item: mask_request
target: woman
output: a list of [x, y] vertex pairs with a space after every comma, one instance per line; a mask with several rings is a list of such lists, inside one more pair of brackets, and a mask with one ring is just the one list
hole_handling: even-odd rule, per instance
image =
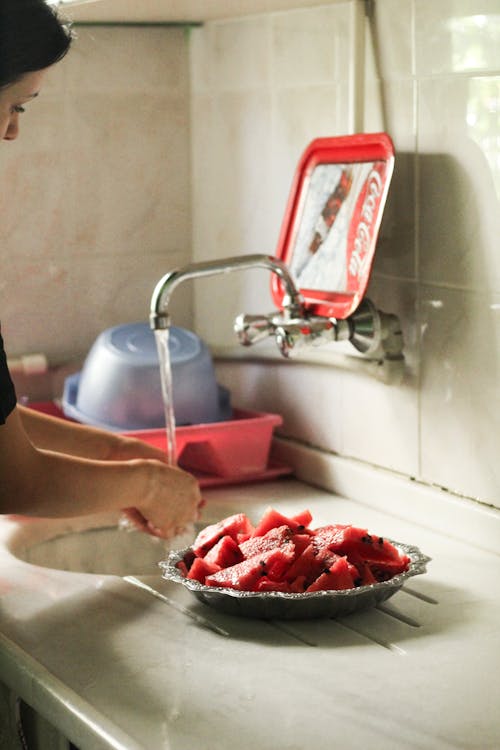
[[[17, 405], [15, 392], [8, 370], [2, 337], [0, 331], [0, 512], [43, 517], [68, 517], [85, 515], [103, 511], [123, 511], [135, 525], [155, 535], [167, 537], [179, 532], [197, 517], [201, 503], [197, 482], [190, 474], [165, 464], [164, 453], [142, 442], [46, 416]], [[51, 67], [67, 53], [72, 36], [44, 0], [0, 0], [0, 139], [10, 141], [19, 135], [19, 121], [25, 106], [36, 98]]]

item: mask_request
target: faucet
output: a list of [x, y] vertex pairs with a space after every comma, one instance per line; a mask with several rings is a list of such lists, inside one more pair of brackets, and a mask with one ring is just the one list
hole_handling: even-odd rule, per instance
[[369, 299], [363, 299], [353, 314], [344, 320], [340, 319], [311, 315], [306, 308], [304, 300], [293, 279], [287, 266], [277, 258], [262, 254], [255, 254], [223, 258], [215, 260], [189, 264], [165, 274], [156, 285], [151, 300], [150, 325], [153, 330], [169, 328], [170, 322], [168, 307], [173, 290], [185, 280], [258, 268], [267, 269], [278, 276], [284, 288], [283, 309], [266, 315], [256, 315], [240, 314], [235, 318], [234, 329], [240, 343], [245, 346], [249, 346], [273, 335], [283, 356], [289, 357], [308, 347], [339, 341], [348, 341], [363, 355], [376, 359], [403, 361], [403, 339], [398, 317], [378, 310]]

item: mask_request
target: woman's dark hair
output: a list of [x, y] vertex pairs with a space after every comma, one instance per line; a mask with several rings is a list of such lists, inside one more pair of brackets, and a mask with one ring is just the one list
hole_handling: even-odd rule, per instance
[[68, 26], [61, 21], [54, 9], [43, 0], [0, 0], [0, 88], [10, 85], [26, 74], [46, 68], [60, 60], [67, 52], [71, 43], [71, 34]]

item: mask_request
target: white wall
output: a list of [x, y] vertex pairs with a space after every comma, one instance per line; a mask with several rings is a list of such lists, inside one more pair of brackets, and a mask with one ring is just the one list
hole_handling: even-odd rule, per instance
[[[500, 253], [498, 249], [500, 178], [500, 8], [497, 0], [377, 0], [375, 22], [379, 54], [377, 59], [368, 35], [365, 131], [388, 130], [397, 150], [395, 174], [369, 292], [377, 306], [400, 317], [404, 329], [407, 371], [402, 385], [390, 387], [361, 375], [337, 369], [304, 364], [220, 362], [219, 378], [232, 389], [235, 402], [284, 414], [283, 433], [326, 450], [374, 464], [500, 507]], [[208, 24], [194, 31], [191, 45], [194, 253], [196, 259], [252, 252], [274, 253], [292, 175], [303, 147], [314, 137], [347, 133], [352, 5], [348, 3]], [[264, 271], [196, 283], [196, 329], [218, 347], [230, 340], [232, 320], [237, 312], [267, 312], [272, 306]]]

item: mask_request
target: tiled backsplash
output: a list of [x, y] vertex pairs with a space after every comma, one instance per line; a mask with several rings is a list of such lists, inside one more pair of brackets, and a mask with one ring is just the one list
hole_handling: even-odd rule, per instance
[[[3, 180], [0, 297], [0, 320], [10, 355], [42, 350], [54, 361], [85, 353], [99, 331], [110, 325], [146, 318], [152, 289], [161, 274], [185, 261], [257, 252], [274, 253], [294, 168], [303, 149], [313, 137], [348, 133], [353, 7], [352, 2], [205, 24], [190, 31], [164, 27], [80, 27], [74, 50], [55, 70], [43, 94], [23, 117], [20, 141], [2, 145], [0, 161]], [[231, 388], [235, 404], [283, 413], [284, 434], [330, 451], [500, 506], [500, 251], [500, 8], [497, 0], [375, 0], [374, 37], [366, 27], [365, 131], [388, 131], [396, 144], [396, 167], [368, 294], [378, 307], [401, 317], [405, 339], [406, 373], [401, 385], [387, 385], [358, 373], [332, 367], [283, 361], [218, 362], [219, 380]], [[173, 322], [193, 327], [214, 347], [232, 342], [232, 319], [237, 312], [268, 312], [272, 307], [268, 273], [259, 271], [187, 284], [173, 296]]]
[[[497, 246], [500, 235], [500, 8], [497, 0], [377, 0], [371, 33], [367, 25], [365, 131], [388, 130], [396, 145], [396, 167], [368, 295], [380, 309], [398, 314], [403, 325], [407, 371], [402, 384], [388, 386], [357, 373], [321, 366], [283, 362], [219, 362], [219, 375], [239, 403], [283, 413], [285, 434], [324, 449], [397, 472], [500, 507], [500, 253]], [[352, 3], [339, 4], [207, 25], [193, 33], [191, 49], [192, 83], [194, 254], [197, 259], [247, 252], [273, 253], [293, 173], [302, 149], [314, 136], [344, 134], [348, 127]], [[239, 312], [267, 312], [271, 307], [265, 273], [199, 282], [195, 291], [196, 327], [214, 345], [228, 344], [233, 316]]]

